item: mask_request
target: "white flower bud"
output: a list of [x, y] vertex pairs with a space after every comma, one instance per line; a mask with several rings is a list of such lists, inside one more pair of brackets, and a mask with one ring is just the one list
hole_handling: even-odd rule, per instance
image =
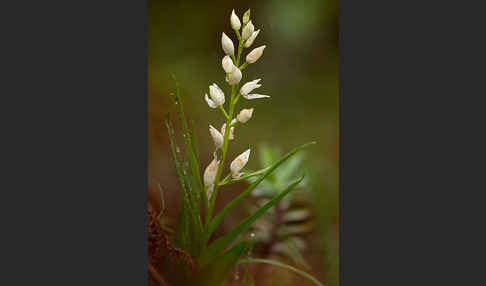
[[212, 194], [214, 190], [214, 184], [212, 185], [207, 187], [206, 191], [208, 200], [211, 199]]
[[248, 48], [251, 46], [255, 39], [258, 35], [260, 31], [260, 29], [258, 30], [253, 32], [252, 34], [245, 43], [245, 47]]
[[263, 46], [253, 49], [246, 57], [246, 62], [250, 63], [250, 64], [255, 62], [261, 57], [266, 46], [264, 44]]
[[[230, 133], [228, 138], [229, 140], [233, 140], [234, 138], [234, 131], [235, 127], [234, 126], [230, 128]], [[226, 123], [225, 122], [222, 126], [221, 131], [221, 135], [222, 133], [224, 137], [224, 135], [226, 130], [225, 131], [226, 127]], [[232, 121], [232, 122], [233, 123], [235, 120]]]
[[232, 72], [231, 71], [234, 65], [232, 59], [231, 60], [230, 56], [226, 55], [222, 60], [222, 66], [226, 73]]
[[[224, 104], [225, 100], [225, 97], [223, 91], [214, 83], [212, 83], [214, 84], [209, 86], [210, 96], [213, 102], [217, 106]], [[209, 105], [209, 102], [208, 103]], [[210, 106], [211, 108], [211, 105]]]
[[244, 84], [240, 89], [240, 93], [244, 96], [248, 95], [252, 90], [261, 86], [262, 85], [257, 83], [262, 79], [257, 79], [252, 81], [251, 81]]
[[249, 39], [252, 34], [253, 34], [254, 30], [254, 26], [250, 20], [244, 27], [242, 33], [242, 39], [245, 40]]
[[238, 17], [235, 13], [234, 8], [233, 10], [230, 19], [231, 25], [234, 30], [239, 30], [241, 27], [241, 23]]
[[267, 98], [271, 97], [267, 95], [255, 94], [250, 94], [248, 95], [243, 95], [244, 98], [248, 100], [263, 98]]
[[240, 92], [244, 98], [249, 100], [254, 99], [270, 97], [271, 96], [266, 95], [254, 94], [249, 94], [250, 92], [256, 88], [258, 88], [262, 85], [257, 83], [261, 80], [260, 79], [256, 79], [245, 84], [241, 87]]
[[207, 94], [205, 94], [205, 99], [208, 104], [210, 108], [216, 108], [219, 106], [215, 103], [209, 98]]
[[209, 127], [209, 131], [215, 145], [215, 146], [217, 149], [222, 147], [223, 145], [224, 139], [222, 134], [215, 128], [211, 125]]
[[241, 110], [239, 114], [237, 116], [238, 121], [242, 123], [246, 123], [252, 116], [253, 111], [254, 109], [252, 108], [250, 109], [245, 109]]
[[206, 168], [204, 172], [204, 176], [203, 177], [204, 181], [204, 185], [207, 187], [213, 185], [215, 180], [219, 164], [219, 162], [215, 156], [214, 158], [211, 162]]
[[247, 164], [249, 157], [250, 153], [250, 149], [247, 150], [234, 159], [230, 165], [230, 168], [232, 175], [233, 178], [237, 178], [241, 175], [240, 172], [243, 167]]
[[227, 55], [234, 55], [234, 46], [232, 41], [223, 31], [221, 40], [222, 44], [222, 47], [224, 51]]
[[239, 83], [242, 77], [242, 74], [239, 68], [233, 65], [231, 72], [227, 75], [226, 80], [230, 85], [234, 85]]

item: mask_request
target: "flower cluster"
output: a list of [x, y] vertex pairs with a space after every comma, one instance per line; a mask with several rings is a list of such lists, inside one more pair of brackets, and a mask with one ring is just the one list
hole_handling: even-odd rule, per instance
[[[226, 100], [223, 90], [215, 83], [209, 86], [209, 97], [206, 93], [204, 98], [210, 108], [214, 109], [219, 108], [226, 119], [220, 130], [211, 125], [209, 127], [209, 131], [214, 143], [216, 149], [213, 156], [214, 158], [204, 171], [204, 183], [208, 199], [214, 202], [213, 192], [217, 193], [218, 185], [220, 181], [222, 169], [225, 159], [228, 146], [228, 141], [235, 138], [234, 131], [238, 123], [246, 123], [251, 119], [254, 109], [243, 109], [235, 116], [235, 107], [240, 97], [250, 100], [269, 97], [268, 95], [256, 94], [251, 92], [262, 86], [259, 83], [261, 79], [257, 79], [246, 82], [239, 90], [238, 88], [243, 76], [242, 72], [249, 64], [253, 64], [261, 57], [266, 46], [265, 45], [255, 48], [246, 55], [245, 62], [240, 65], [241, 54], [244, 48], [250, 48], [260, 32], [260, 29], [256, 30], [250, 18], [250, 9], [243, 14], [242, 23], [233, 9], [230, 18], [230, 23], [232, 28], [235, 32], [238, 39], [238, 46], [236, 52], [234, 42], [223, 32], [221, 38], [221, 44], [225, 55], [222, 60], [222, 67], [225, 73], [225, 80], [231, 87], [231, 92], [228, 110], [224, 107]], [[225, 179], [237, 179], [243, 174], [241, 171], [247, 163], [250, 155], [250, 149], [248, 149], [233, 160], [230, 165], [230, 173]], [[218, 159], [218, 150], [221, 150], [221, 159]]]

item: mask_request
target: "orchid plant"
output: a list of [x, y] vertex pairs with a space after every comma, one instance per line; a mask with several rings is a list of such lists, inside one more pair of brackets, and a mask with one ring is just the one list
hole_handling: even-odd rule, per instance
[[[182, 191], [181, 207], [175, 234], [175, 245], [190, 255], [193, 261], [184, 267], [184, 261], [176, 261], [179, 270], [162, 270], [160, 274], [169, 277], [168, 281], [180, 285], [221, 285], [239, 263], [265, 263], [284, 267], [308, 278], [318, 285], [322, 285], [315, 278], [293, 267], [274, 261], [244, 257], [251, 245], [248, 239], [237, 239], [251, 227], [254, 222], [289, 193], [302, 181], [303, 176], [292, 182], [228, 233], [220, 237], [212, 237], [214, 232], [231, 209], [239, 203], [282, 164], [299, 151], [316, 142], [311, 142], [295, 148], [265, 168], [245, 174], [244, 169], [251, 155], [249, 148], [231, 161], [227, 175], [223, 176], [230, 141], [235, 139], [235, 130], [239, 125], [248, 123], [254, 113], [254, 108], [237, 110], [237, 104], [240, 99], [251, 100], [268, 98], [271, 96], [251, 93], [261, 86], [260, 79], [251, 80], [240, 86], [245, 68], [257, 62], [263, 55], [265, 45], [253, 49], [246, 55], [244, 63], [241, 56], [244, 50], [251, 47], [261, 30], [256, 30], [250, 18], [250, 10], [245, 12], [241, 21], [233, 9], [230, 18], [230, 24], [236, 35], [238, 42], [236, 51], [232, 40], [223, 31], [221, 39], [222, 48], [225, 54], [221, 62], [225, 75], [225, 80], [230, 89], [228, 101], [223, 90], [215, 82], [209, 86], [209, 94], [204, 94], [204, 99], [210, 108], [220, 111], [224, 120], [220, 129], [209, 124], [209, 132], [214, 144], [213, 160], [207, 165], [201, 177], [199, 157], [196, 139], [194, 135], [194, 121], [190, 125], [186, 119], [177, 81], [174, 97], [182, 127], [185, 146], [185, 157], [177, 145], [173, 125], [168, 115], [166, 120], [172, 152]], [[253, 178], [250, 185], [215, 215], [214, 212], [219, 188], [240, 182], [247, 182], [249, 178]]]

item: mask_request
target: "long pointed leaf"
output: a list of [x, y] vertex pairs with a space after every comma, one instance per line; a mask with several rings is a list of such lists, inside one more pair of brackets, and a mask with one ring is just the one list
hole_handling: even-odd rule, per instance
[[216, 240], [202, 253], [200, 261], [202, 265], [210, 261], [225, 247], [240, 234], [248, 229], [254, 221], [264, 214], [266, 211], [277, 203], [286, 195], [298, 184], [303, 180], [304, 176], [288, 186], [285, 190], [281, 192], [276, 196], [260, 208], [249, 217], [242, 222], [234, 229], [229, 233], [222, 237]]
[[211, 263], [205, 266], [201, 271], [200, 281], [202, 286], [213, 286], [220, 285], [232, 271], [238, 262], [238, 261], [248, 247], [249, 241], [242, 241], [218, 257]]
[[182, 160], [179, 147], [177, 145], [173, 126], [168, 114], [166, 120], [166, 124], [168, 131], [172, 153], [181, 187], [182, 191], [182, 206], [179, 214], [176, 238], [177, 244], [193, 255], [198, 255], [202, 246], [202, 240], [198, 237], [203, 234], [203, 229], [200, 216], [199, 207], [200, 201], [198, 198], [199, 193], [194, 190], [194, 184], [191, 179], [192, 177], [186, 163]]
[[206, 231], [204, 239], [204, 245], [208, 241], [212, 233], [221, 222], [224, 217], [228, 212], [231, 209], [245, 197], [261, 182], [269, 175], [278, 167], [288, 159], [299, 151], [311, 145], [316, 144], [316, 142], [310, 142], [305, 144], [304, 144], [295, 148], [285, 155], [279, 160], [272, 165], [254, 182], [244, 191], [224, 207], [214, 218], [211, 222]]
[[320, 282], [316, 279], [316, 278], [309, 274], [292, 266], [279, 262], [274, 260], [266, 259], [248, 258], [250, 259], [244, 259], [239, 261], [239, 263], [264, 263], [273, 265], [281, 267], [292, 271], [310, 280], [315, 284], [319, 286], [325, 286]]
[[174, 95], [175, 97], [175, 102], [182, 125], [183, 136], [185, 140], [185, 143], [193, 176], [194, 176], [197, 181], [198, 188], [201, 193], [202, 183], [199, 167], [199, 163], [195, 143], [192, 132], [190, 132], [188, 124], [185, 115], [182, 100], [180, 95], [180, 91], [179, 84], [174, 75], [172, 75], [175, 85], [176, 91]]

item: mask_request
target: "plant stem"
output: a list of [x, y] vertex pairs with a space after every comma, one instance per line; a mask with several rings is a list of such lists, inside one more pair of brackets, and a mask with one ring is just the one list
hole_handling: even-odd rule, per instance
[[[209, 204], [209, 208], [206, 217], [206, 222], [209, 222], [212, 217], [217, 196], [218, 192], [219, 184], [221, 177], [223, 168], [225, 161], [228, 148], [229, 137], [231, 126], [231, 122], [233, 118], [235, 107], [238, 97], [236, 97], [239, 92], [237, 92], [239, 84], [234, 84], [236, 85], [232, 85], [230, 101], [229, 108], [229, 114], [221, 106], [221, 109], [226, 118], [226, 126], [224, 136], [223, 145], [221, 149], [222, 155], [218, 168], [217, 174], [215, 180], [214, 188]], [[241, 37], [238, 31], [236, 31], [237, 36], [239, 41], [238, 50], [238, 56], [234, 64], [238, 67], [241, 56], [242, 51], [244, 42]], [[234, 55], [232, 60], [235, 60]]]
[[239, 66], [241, 72], [243, 70], [248, 66], [248, 62], [243, 63], [240, 67]]
[[219, 105], [220, 110], [221, 110], [226, 118], [227, 120], [229, 117], [229, 116], [222, 105]]

